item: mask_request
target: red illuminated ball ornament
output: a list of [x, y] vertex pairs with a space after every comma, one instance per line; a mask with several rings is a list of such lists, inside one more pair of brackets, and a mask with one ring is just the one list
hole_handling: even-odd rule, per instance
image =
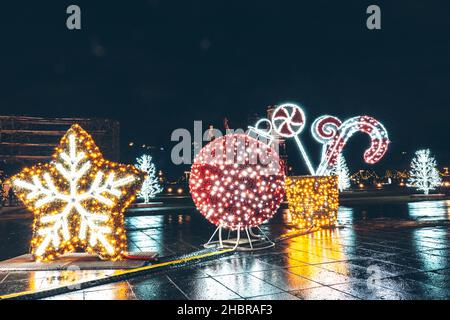
[[189, 184], [192, 197], [197, 208], [209, 221], [217, 226], [233, 230], [242, 230], [259, 225], [273, 216], [283, 200], [284, 194], [284, 181], [285, 177], [283, 168], [277, 153], [266, 144], [244, 134], [229, 134], [215, 140], [206, 145], [197, 156], [191, 169]]

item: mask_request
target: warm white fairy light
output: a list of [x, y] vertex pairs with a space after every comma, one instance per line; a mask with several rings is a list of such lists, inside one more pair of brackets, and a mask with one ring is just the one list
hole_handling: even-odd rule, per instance
[[63, 138], [51, 163], [24, 169], [21, 173], [12, 178], [13, 185], [19, 198], [35, 213], [35, 220], [34, 224], [35, 232], [32, 242], [32, 252], [37, 260], [49, 260], [63, 253], [72, 251], [77, 247], [81, 247], [107, 258], [115, 259], [119, 258], [126, 247], [126, 237], [124, 232], [122, 211], [134, 200], [135, 189], [141, 184], [143, 174], [133, 167], [116, 164], [103, 159], [100, 152], [89, 135], [78, 126], [74, 125]]
[[199, 211], [212, 223], [223, 228], [234, 230], [257, 226], [273, 216], [284, 197], [284, 172], [278, 155], [266, 144], [247, 135], [241, 134], [230, 134], [217, 139], [205, 146], [197, 156], [191, 169], [189, 184], [192, 197]]
[[368, 134], [371, 140], [371, 145], [364, 153], [364, 159], [366, 163], [373, 164], [379, 161], [387, 151], [389, 143], [388, 133], [383, 124], [372, 117], [368, 116], [357, 116], [340, 123], [337, 118], [330, 116], [324, 116], [315, 121], [312, 128], [315, 132], [314, 137], [319, 141], [325, 144], [325, 151], [323, 152], [321, 162], [316, 171], [316, 175], [329, 175], [348, 140], [357, 132], [362, 132]]

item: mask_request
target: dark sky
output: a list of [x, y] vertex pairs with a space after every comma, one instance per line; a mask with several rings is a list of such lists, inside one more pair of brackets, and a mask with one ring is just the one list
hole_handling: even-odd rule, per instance
[[[175, 1], [149, 0], [145, 1], [37, 1], [21, 2], [9, 7], [2, 4], [0, 20], [1, 50], [0, 57], [0, 108], [2, 114], [99, 117], [120, 120], [123, 144], [130, 140], [171, 149], [170, 134], [176, 128], [193, 129], [193, 119], [220, 127], [225, 116], [233, 127], [247, 127], [249, 117], [255, 112], [264, 115], [266, 106], [286, 101], [294, 101], [303, 105], [310, 125], [317, 115], [326, 113], [338, 116], [342, 119], [361, 114], [371, 115], [385, 124], [392, 141], [391, 149], [376, 169], [403, 167], [408, 163], [414, 150], [430, 146], [441, 166], [450, 164], [450, 155], [448, 139], [450, 127], [450, 1], [262, 1]], [[370, 140], [362, 135], [351, 140], [345, 153], [352, 169], [363, 167], [362, 153]], [[66, 30], [66, 6], [77, 3], [82, 9], [82, 31]], [[366, 9], [369, 4], [379, 4], [382, 11], [382, 30], [371, 31], [366, 28]], [[318, 161], [319, 147], [312, 141], [308, 130], [301, 134], [308, 148]], [[292, 162], [297, 156], [295, 148], [289, 150]]]

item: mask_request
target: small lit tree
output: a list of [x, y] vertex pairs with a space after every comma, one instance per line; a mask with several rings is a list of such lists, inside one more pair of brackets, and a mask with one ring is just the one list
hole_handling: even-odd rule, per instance
[[340, 191], [344, 191], [350, 187], [350, 175], [349, 170], [347, 166], [346, 161], [343, 155], [339, 155], [336, 164], [331, 172], [331, 174], [339, 176], [338, 181], [339, 181], [338, 186]]
[[136, 166], [138, 169], [147, 173], [147, 177], [144, 182], [142, 187], [138, 194], [138, 197], [144, 199], [144, 203], [148, 203], [151, 198], [155, 197], [155, 195], [162, 191], [162, 189], [159, 183], [158, 178], [156, 174], [156, 170], [155, 166], [152, 162], [152, 156], [143, 154], [141, 157], [137, 158], [137, 162]]
[[408, 180], [408, 186], [414, 187], [418, 190], [422, 190], [427, 195], [429, 191], [434, 189], [441, 184], [441, 180], [442, 181], [437, 168], [436, 161], [432, 155], [429, 149], [423, 149], [415, 152], [415, 155], [411, 163], [411, 171], [409, 172], [410, 176]]

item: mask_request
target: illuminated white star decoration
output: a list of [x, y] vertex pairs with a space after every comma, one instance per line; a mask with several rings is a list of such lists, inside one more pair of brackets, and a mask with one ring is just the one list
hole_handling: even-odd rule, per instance
[[62, 254], [74, 251], [78, 248], [91, 253], [97, 253], [102, 259], [115, 260], [120, 259], [126, 251], [126, 235], [124, 225], [123, 211], [134, 199], [146, 175], [134, 167], [115, 163], [105, 160], [89, 134], [77, 125], [73, 125], [62, 139], [53, 156], [53, 161], [47, 164], [39, 164], [30, 168], [26, 168], [20, 173], [12, 178], [14, 188], [17, 195], [34, 214], [33, 237], [31, 244], [31, 251], [36, 260], [49, 261]]

